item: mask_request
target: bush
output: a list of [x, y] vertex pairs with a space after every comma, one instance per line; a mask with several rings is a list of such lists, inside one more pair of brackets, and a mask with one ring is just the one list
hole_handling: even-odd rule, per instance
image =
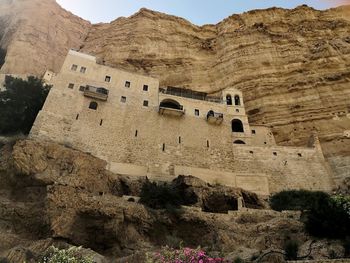
[[0, 49], [0, 68], [2, 67], [5, 62], [6, 52], [6, 50], [1, 48]]
[[0, 92], [0, 134], [5, 135], [20, 133], [28, 134], [33, 124], [38, 113], [41, 109], [45, 101], [51, 86], [44, 85], [42, 80], [32, 76], [25, 80], [8, 76], [5, 79], [5, 91]]
[[307, 214], [307, 218], [305, 223], [306, 229], [310, 234], [317, 237], [332, 238], [338, 238], [342, 239], [350, 236], [350, 213], [349, 209], [350, 205], [350, 201], [349, 197], [346, 198], [337, 196], [335, 197], [331, 197], [326, 200], [321, 204], [317, 206], [313, 206]]
[[165, 183], [159, 185], [156, 183], [147, 181], [144, 184], [141, 191], [140, 199], [140, 203], [145, 205], [154, 209], [166, 209], [170, 210], [173, 208], [177, 208], [181, 206], [184, 202], [184, 201], [180, 192], [176, 187]]
[[305, 226], [308, 233], [316, 237], [329, 238], [338, 238], [343, 239], [350, 235], [350, 228], [348, 227], [350, 224], [350, 197], [338, 196], [329, 196], [328, 194], [321, 192], [315, 192], [300, 190], [302, 191], [284, 191], [274, 195], [270, 200], [270, 204], [273, 209], [278, 211], [285, 210], [307, 210], [306, 215]]
[[274, 195], [270, 199], [270, 205], [272, 209], [277, 211], [288, 210], [309, 210], [309, 209], [321, 206], [325, 201], [329, 199], [329, 195], [323, 192], [315, 192], [303, 190], [292, 190], [290, 191], [283, 191]]
[[288, 260], [297, 260], [298, 256], [299, 246], [298, 242], [293, 240], [287, 240], [284, 247], [285, 255], [285, 259]]
[[94, 263], [93, 259], [86, 257], [84, 257], [81, 253], [81, 247], [72, 247], [68, 249], [66, 249], [60, 250], [54, 247], [51, 247], [47, 253], [43, 257], [39, 262], [40, 263]]

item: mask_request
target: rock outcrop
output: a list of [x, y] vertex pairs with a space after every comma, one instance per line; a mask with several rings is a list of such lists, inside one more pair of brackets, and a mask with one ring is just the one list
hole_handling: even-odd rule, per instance
[[119, 18], [112, 22], [93, 25], [60, 8], [54, 0], [7, 0], [0, 3], [0, 45], [7, 50], [6, 60], [0, 73], [32, 74], [40, 75], [47, 69], [58, 71], [68, 49], [73, 48], [96, 55], [101, 63], [133, 71], [149, 74], [160, 79], [162, 85], [180, 86], [211, 93], [233, 86], [243, 91], [251, 124], [266, 124], [272, 126], [277, 142], [283, 145], [305, 145], [311, 131], [317, 131], [327, 158], [338, 182], [350, 176], [350, 112], [349, 103], [350, 69], [350, 5], [319, 12], [304, 5], [292, 10], [276, 8], [252, 11], [239, 15], [234, 15], [215, 25], [196, 26], [183, 19], [145, 9], [128, 18]]
[[[197, 202], [194, 207], [185, 207], [181, 210], [154, 210], [121, 196], [126, 195], [138, 195], [146, 178], [138, 180], [113, 174], [105, 170], [105, 162], [90, 155], [56, 144], [26, 140], [16, 142], [14, 146], [7, 144], [0, 150], [0, 241], [0, 257], [6, 258], [12, 262], [37, 262], [38, 258], [52, 245], [63, 248], [73, 245], [86, 247], [86, 253], [94, 256], [98, 262], [143, 262], [145, 252], [152, 251], [163, 244], [178, 245], [181, 239], [187, 246], [201, 246], [215, 254], [221, 251], [229, 257], [238, 255], [247, 258], [271, 248], [282, 248], [286, 239], [297, 239], [302, 245], [301, 253], [306, 253], [312, 240], [303, 230], [303, 224], [299, 219], [300, 213], [283, 213], [259, 209], [248, 209], [226, 213], [208, 213], [200, 211], [201, 204], [217, 202], [217, 207], [227, 208], [227, 200], [243, 197], [246, 203], [262, 209], [264, 203], [255, 194], [233, 188], [218, 186], [211, 186], [195, 178], [187, 177], [180, 177], [172, 183], [183, 189], [185, 195], [196, 196]], [[313, 258], [326, 258], [333, 248], [341, 256], [343, 252], [339, 243], [330, 241], [326, 246], [324, 241], [320, 240], [312, 253]], [[216, 197], [211, 199], [214, 192]], [[207, 206], [210, 210], [214, 206]]]

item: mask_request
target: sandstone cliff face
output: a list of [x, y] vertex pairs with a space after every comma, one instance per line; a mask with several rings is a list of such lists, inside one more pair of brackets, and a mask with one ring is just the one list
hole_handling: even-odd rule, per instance
[[55, 0], [2, 0], [0, 3], [0, 46], [7, 50], [7, 54], [5, 63], [1, 69], [0, 73], [23, 74], [32, 74], [40, 76], [48, 69], [55, 71], [59, 70], [67, 53], [70, 48], [78, 49], [83, 41], [90, 27], [90, 23], [64, 10], [57, 4]]
[[57, 71], [68, 48], [79, 47], [81, 51], [96, 55], [101, 63], [151, 75], [160, 79], [162, 85], [182, 86], [197, 90], [213, 93], [225, 88], [234, 86], [243, 91], [247, 110], [252, 124], [267, 124], [272, 126], [277, 142], [284, 145], [304, 145], [312, 130], [317, 130], [328, 161], [339, 180], [350, 175], [350, 105], [350, 5], [324, 11], [318, 11], [304, 6], [291, 10], [275, 8], [248, 12], [241, 15], [234, 15], [215, 25], [196, 26], [183, 19], [144, 9], [129, 18], [120, 18], [110, 23], [93, 25], [78, 18], [60, 8], [54, 1], [7, 0], [0, 6], [1, 30], [6, 33], [2, 39], [2, 46], [8, 47], [8, 56], [1, 72], [41, 74], [46, 67]]

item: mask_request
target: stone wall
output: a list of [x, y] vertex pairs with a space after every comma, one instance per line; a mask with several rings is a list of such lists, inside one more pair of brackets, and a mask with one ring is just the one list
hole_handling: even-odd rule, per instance
[[[330, 191], [332, 186], [329, 170], [324, 160], [322, 152], [318, 144], [310, 148], [276, 146], [272, 135], [267, 127], [254, 127], [255, 133], [253, 135], [244, 111], [244, 105], [229, 107], [223, 104], [158, 94], [158, 80], [110, 68], [96, 64], [94, 57], [84, 56], [70, 52], [59, 75], [51, 77], [53, 86], [43, 109], [39, 114], [31, 133], [32, 137], [53, 140], [91, 153], [108, 161], [110, 169], [115, 172], [170, 179], [180, 174], [197, 176], [208, 182], [240, 187], [262, 194], [267, 194], [285, 189], [294, 189], [299, 188]], [[102, 86], [109, 89], [108, 101], [99, 101], [97, 110], [88, 109], [92, 99], [86, 97], [78, 88], [82, 85]], [[185, 107], [185, 114], [181, 116], [160, 115], [158, 111], [159, 102], [167, 98], [175, 99]], [[206, 113], [211, 109], [224, 114], [224, 120], [220, 125], [207, 123]], [[244, 133], [231, 132], [231, 120], [235, 118], [240, 119], [244, 125]], [[247, 145], [240, 145], [232, 143], [239, 138], [245, 141]], [[80, 73], [81, 67], [86, 67], [86, 73]], [[76, 72], [71, 70], [72, 64], [77, 66]], [[110, 82], [104, 81], [106, 76], [112, 77]], [[130, 87], [125, 87], [125, 81], [130, 81]], [[143, 91], [143, 85], [148, 85], [148, 91]], [[195, 109], [199, 110], [199, 116], [195, 116]], [[74, 84], [74, 88], [68, 88], [70, 83]], [[148, 106], [144, 106], [143, 101], [148, 101]], [[121, 101], [122, 95], [127, 101]], [[230, 92], [236, 92], [233, 88]]]

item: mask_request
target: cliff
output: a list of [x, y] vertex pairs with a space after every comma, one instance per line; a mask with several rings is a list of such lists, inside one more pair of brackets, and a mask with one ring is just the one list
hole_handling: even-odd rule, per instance
[[[62, 248], [72, 245], [83, 246], [88, 254], [92, 254], [97, 262], [144, 262], [145, 257], [144, 253], [158, 249], [162, 245], [178, 245], [181, 239], [185, 246], [197, 247], [199, 245], [214, 255], [221, 253], [231, 260], [237, 256], [250, 260], [254, 256], [258, 256], [268, 249], [280, 250], [288, 239], [296, 240], [301, 244], [300, 255], [307, 255], [313, 239], [304, 230], [299, 212], [279, 212], [262, 209], [264, 201], [254, 194], [241, 189], [209, 185], [198, 179], [187, 177], [180, 177], [173, 182], [183, 188], [187, 197], [196, 198], [199, 202], [193, 207], [187, 207], [180, 210], [153, 210], [135, 201], [146, 178], [134, 179], [105, 171], [105, 161], [84, 153], [56, 144], [26, 140], [22, 140], [14, 144], [5, 144], [0, 150], [0, 262], [39, 262], [39, 258], [52, 245]], [[344, 250], [340, 242], [336, 241], [319, 239], [313, 243], [309, 258], [324, 259], [330, 256], [344, 257]], [[255, 206], [255, 209], [227, 212], [226, 199], [230, 205], [237, 197], [242, 197], [247, 206]], [[201, 207], [208, 211], [212, 209], [225, 208], [226, 212], [216, 213], [201, 212]], [[265, 262], [285, 262], [283, 261], [272, 261], [267, 257]]]
[[69, 48], [77, 48], [81, 51], [95, 55], [104, 64], [151, 75], [160, 79], [162, 85], [181, 86], [212, 93], [234, 86], [243, 91], [247, 110], [252, 124], [267, 124], [272, 126], [277, 142], [282, 145], [305, 145], [311, 131], [317, 130], [323, 149], [338, 181], [350, 175], [350, 122], [349, 118], [350, 84], [350, 5], [319, 12], [304, 5], [292, 10], [276, 8], [252, 11], [239, 15], [232, 15], [216, 25], [195, 26], [184, 19], [144, 9], [128, 18], [119, 18], [112, 22], [93, 25], [73, 15], [59, 7], [54, 0], [34, 1], [7, 0], [0, 4], [1, 46], [7, 49], [6, 62], [1, 69], [1, 73], [34, 74], [41, 75], [46, 68], [58, 71], [64, 56]]

